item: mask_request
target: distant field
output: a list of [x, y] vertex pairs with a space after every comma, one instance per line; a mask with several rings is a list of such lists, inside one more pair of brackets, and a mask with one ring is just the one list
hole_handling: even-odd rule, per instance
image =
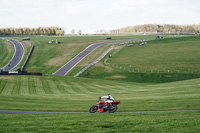
[[200, 51], [200, 37], [193, 37], [170, 38], [158, 40], [151, 41], [147, 43], [147, 44], [143, 46], [139, 46], [139, 43], [135, 43], [135, 47], [124, 47], [111, 59], [106, 62], [108, 63], [129, 68], [133, 70], [134, 69], [142, 71], [148, 71], [152, 70], [153, 71], [160, 70], [160, 71], [164, 70], [168, 70], [178, 72], [187, 72], [185, 73], [191, 72], [192, 69], [195, 72], [199, 72], [200, 74], [200, 59], [199, 61], [200, 54], [199, 49]]
[[[165, 82], [169, 81], [173, 81], [187, 79], [200, 77], [199, 72], [200, 74], [200, 59], [199, 61], [200, 54], [199, 49], [200, 51], [200, 44], [199, 46], [200, 36], [191, 36], [189, 37], [169, 38], [150, 41], [142, 47], [138, 45], [142, 42], [134, 43], [134, 47], [121, 46], [121, 48], [113, 50], [110, 54], [114, 56], [110, 59], [106, 58], [95, 66], [90, 69], [85, 73], [80, 76], [85, 77], [95, 78], [114, 79], [122, 79], [132, 81], [137, 81], [136, 76], [141, 78], [141, 74], [146, 76], [147, 80], [151, 78], [159, 78], [164, 76], [166, 78], [174, 77], [177, 79], [170, 79], [165, 81]], [[105, 59], [107, 64], [105, 66]], [[165, 75], [162, 73], [168, 73]], [[140, 80], [139, 78], [140, 82], [145, 82]], [[112, 54], [115, 52], [117, 54]], [[154, 75], [150, 73], [155, 73]], [[161, 80], [157, 82], [162, 82]], [[147, 81], [150, 82], [152, 81]]]
[[15, 51], [14, 48], [14, 46], [10, 43], [4, 40], [0, 39], [0, 68], [3, 67], [9, 63], [9, 62], [12, 58]]

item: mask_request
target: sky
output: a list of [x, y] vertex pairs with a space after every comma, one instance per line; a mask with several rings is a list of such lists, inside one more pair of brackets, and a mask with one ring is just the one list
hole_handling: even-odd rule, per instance
[[63, 28], [67, 34], [70, 34], [72, 29], [75, 29], [76, 34], [81, 29], [83, 34], [92, 34], [99, 30], [110, 30], [130, 26], [146, 24], [200, 24], [200, 7], [200, 0], [0, 0], [0, 28], [13, 27], [17, 28], [22, 27], [29, 27], [33, 28], [41, 26], [42, 27], [55, 26]]

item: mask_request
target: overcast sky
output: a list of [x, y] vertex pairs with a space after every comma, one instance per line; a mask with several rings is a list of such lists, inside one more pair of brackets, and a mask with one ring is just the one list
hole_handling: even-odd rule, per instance
[[66, 31], [66, 33], [71, 33], [72, 28], [77, 32], [80, 28], [82, 31], [82, 33], [95, 33], [96, 30], [102, 30], [100, 29], [108, 30], [120, 28], [128, 26], [147, 24], [200, 24], [200, 0], [0, 0], [0, 28], [13, 27], [39, 27], [56, 26], [64, 28]]

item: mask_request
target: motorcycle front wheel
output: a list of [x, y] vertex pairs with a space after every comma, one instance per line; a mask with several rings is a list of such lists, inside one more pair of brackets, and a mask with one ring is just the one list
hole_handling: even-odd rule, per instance
[[109, 114], [110, 113], [113, 113], [117, 111], [118, 108], [117, 105], [112, 105], [112, 107], [108, 109]]
[[91, 113], [95, 113], [98, 109], [98, 107], [94, 105], [91, 107], [90, 106], [89, 112]]

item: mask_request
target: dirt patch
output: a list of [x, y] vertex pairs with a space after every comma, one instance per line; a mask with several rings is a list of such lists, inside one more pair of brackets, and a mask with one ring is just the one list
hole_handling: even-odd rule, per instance
[[30, 47], [31, 46], [31, 42], [29, 41], [23, 41], [20, 43], [22, 43], [24, 47]]
[[87, 60], [83, 60], [81, 64], [78, 64], [82, 67], [87, 66], [88, 65], [97, 59], [98, 59], [98, 56], [99, 58], [101, 53], [102, 55], [102, 51], [98, 52], [100, 51], [97, 52], [93, 54], [91, 55], [93, 56], [89, 55], [85, 58]]
[[9, 77], [1, 77], [0, 75], [0, 79], [12, 79]]
[[111, 72], [112, 70], [112, 68], [103, 64], [102, 62], [99, 62], [94, 65], [97, 67], [103, 67], [108, 71], [106, 72]]
[[53, 58], [49, 60], [47, 64], [50, 66], [60, 66], [64, 63], [66, 62], [66, 58], [64, 57], [60, 57], [56, 58]]
[[9, 52], [10, 53], [11, 53], [13, 49], [13, 45], [8, 41], [5, 41], [5, 43]]
[[122, 48], [122, 46], [116, 46], [112, 49], [116, 50]]
[[126, 76], [122, 75], [112, 75], [114, 76], [106, 77], [104, 78], [106, 79], [123, 79], [128, 78]]
[[105, 46], [100, 46], [102, 47], [98, 48], [95, 50], [90, 54], [82, 61], [80, 62], [82, 63], [78, 64], [79, 66], [83, 67], [88, 65], [97, 59], [109, 48], [110, 48], [109, 44], [108, 46], [104, 45]]
[[[59, 66], [64, 64], [62, 63], [65, 63], [70, 60], [73, 56], [72, 54], [71, 56], [71, 52], [67, 53], [69, 52], [65, 53], [62, 57], [58, 57], [50, 59], [47, 64], [47, 65], [54, 66]], [[72, 53], [74, 53], [73, 51]]]
[[77, 44], [69, 43], [71, 44], [66, 45], [68, 46], [64, 48], [62, 47], [58, 48], [59, 51], [67, 50], [71, 50], [72, 51], [68, 52], [67, 51], [61, 56], [54, 58], [50, 59], [47, 63], [47, 65], [54, 66], [58, 66], [62, 65], [71, 59], [73, 58], [71, 57], [77, 56], [73, 53], [77, 53], [76, 52], [78, 48]]

